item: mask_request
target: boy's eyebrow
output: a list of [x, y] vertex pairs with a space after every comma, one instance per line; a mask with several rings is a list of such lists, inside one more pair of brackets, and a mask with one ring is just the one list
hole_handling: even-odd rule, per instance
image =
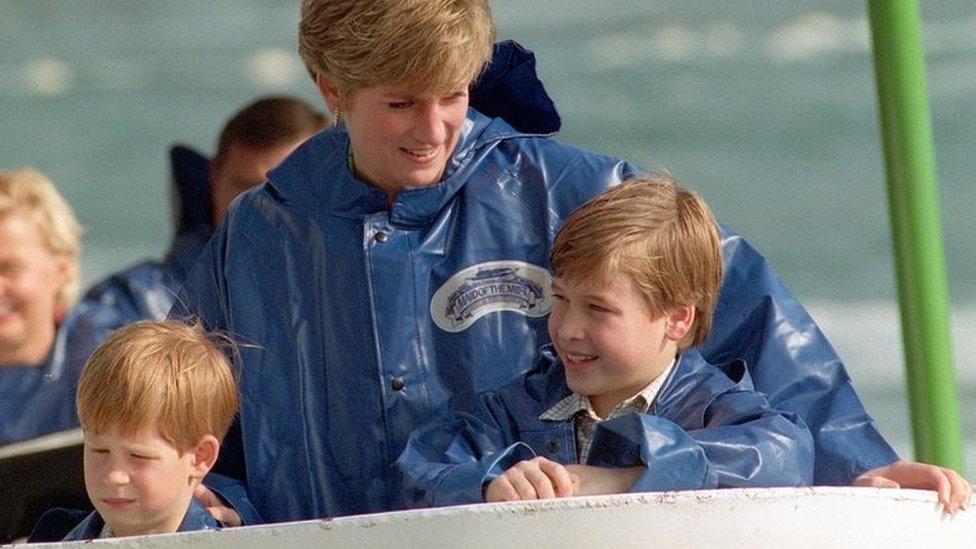
[[597, 293], [587, 292], [583, 294], [584, 299], [604, 305], [614, 305], [615, 301], [609, 298], [604, 295]]
[[[594, 290], [594, 288], [599, 288], [599, 285], [590, 285], [582, 291], [580, 297], [597, 300], [605, 302], [609, 302], [604, 293], [602, 293], [598, 290]], [[555, 278], [550, 285], [553, 291], [563, 291], [566, 289]]]
[[125, 451], [134, 453], [145, 454], [151, 454], [153, 455], [158, 454], [158, 450], [147, 446], [142, 446], [137, 444], [127, 443], [123, 443], [122, 447]]

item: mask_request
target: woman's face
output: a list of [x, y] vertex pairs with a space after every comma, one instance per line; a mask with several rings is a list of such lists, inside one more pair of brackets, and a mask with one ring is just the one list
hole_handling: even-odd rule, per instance
[[440, 181], [449, 157], [457, 144], [468, 106], [467, 88], [445, 93], [417, 93], [399, 87], [376, 86], [357, 89], [329, 104], [340, 108], [351, 140], [356, 176], [392, 194], [407, 188], [430, 185]]
[[18, 363], [38, 363], [46, 357], [53, 342], [58, 308], [57, 296], [68, 279], [68, 267], [64, 260], [54, 255], [44, 243], [35, 222], [22, 210], [0, 216], [0, 366]]

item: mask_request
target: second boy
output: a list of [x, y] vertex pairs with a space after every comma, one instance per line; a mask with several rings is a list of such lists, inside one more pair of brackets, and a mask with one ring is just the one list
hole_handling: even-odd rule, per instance
[[693, 347], [707, 336], [722, 276], [721, 253], [714, 219], [700, 198], [663, 177], [636, 179], [604, 192], [573, 213], [557, 236], [551, 252], [554, 301], [548, 324], [552, 345], [544, 347], [534, 370], [498, 391], [481, 394], [479, 409], [453, 413], [415, 431], [398, 463], [413, 486], [412, 497], [436, 505], [602, 493], [752, 486], [789, 486], [810, 484], [813, 474], [813, 442], [807, 427], [795, 415], [771, 409], [763, 395], [754, 392], [744, 364], [734, 380], [706, 362]]

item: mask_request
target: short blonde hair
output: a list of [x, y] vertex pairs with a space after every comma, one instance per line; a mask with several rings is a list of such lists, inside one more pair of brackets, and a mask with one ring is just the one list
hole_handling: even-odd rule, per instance
[[80, 273], [78, 262], [81, 249], [81, 237], [83, 230], [67, 201], [62, 197], [52, 182], [40, 172], [32, 169], [22, 169], [13, 171], [0, 171], [0, 217], [23, 210], [34, 222], [43, 241], [53, 255], [66, 264], [69, 277], [67, 282], [60, 290], [57, 297], [58, 305], [67, 311], [78, 298]]
[[303, 0], [299, 28], [299, 52], [312, 76], [322, 75], [332, 79], [342, 93], [376, 85], [405, 86], [422, 91], [442, 92], [466, 88], [480, 73], [491, 57], [495, 30], [487, 0]]
[[222, 350], [230, 345], [229, 339], [206, 332], [200, 324], [187, 324], [175, 321], [140, 321], [116, 330], [95, 351], [86, 363], [79, 380], [76, 403], [79, 419], [84, 430], [99, 433], [116, 426], [123, 435], [130, 435], [149, 427], [156, 428], [161, 436], [182, 453], [196, 445], [202, 436], [210, 434], [222, 440], [230, 426], [238, 407], [237, 388], [229, 361]]
[[652, 315], [658, 316], [680, 306], [695, 306], [696, 324], [679, 343], [679, 349], [697, 345], [707, 337], [722, 277], [721, 246], [714, 217], [705, 202], [694, 192], [681, 188], [667, 175], [651, 175], [629, 180], [604, 192], [586, 203], [571, 214], [558, 234], [551, 249], [550, 260], [555, 276], [577, 282], [606, 281], [621, 273], [629, 275], [644, 298]]

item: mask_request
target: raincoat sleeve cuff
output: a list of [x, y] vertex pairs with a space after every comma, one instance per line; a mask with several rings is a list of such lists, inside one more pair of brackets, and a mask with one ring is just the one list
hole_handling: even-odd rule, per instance
[[488, 456], [490, 464], [482, 479], [482, 483], [483, 487], [502, 474], [509, 468], [521, 461], [530, 460], [536, 457], [535, 452], [527, 445], [521, 442], [517, 442], [497, 454], [493, 456]]
[[434, 491], [434, 505], [439, 506], [484, 502], [484, 490], [487, 484], [503, 473], [509, 468], [520, 461], [535, 458], [535, 454], [529, 446], [520, 441], [498, 452], [487, 455], [478, 461], [463, 465], [455, 466], [453, 471], [444, 477], [438, 487]]
[[588, 464], [600, 467], [627, 467], [645, 465], [645, 470], [631, 488], [630, 492], [651, 492], [716, 488], [717, 480], [710, 470], [705, 452], [691, 437], [676, 424], [658, 417], [644, 414], [628, 414], [599, 424], [595, 433]]
[[212, 491], [227, 505], [235, 510], [242, 520], [242, 525], [249, 525], [262, 524], [264, 521], [248, 498], [245, 485], [241, 481], [214, 473], [210, 473], [205, 478], [204, 485]]

